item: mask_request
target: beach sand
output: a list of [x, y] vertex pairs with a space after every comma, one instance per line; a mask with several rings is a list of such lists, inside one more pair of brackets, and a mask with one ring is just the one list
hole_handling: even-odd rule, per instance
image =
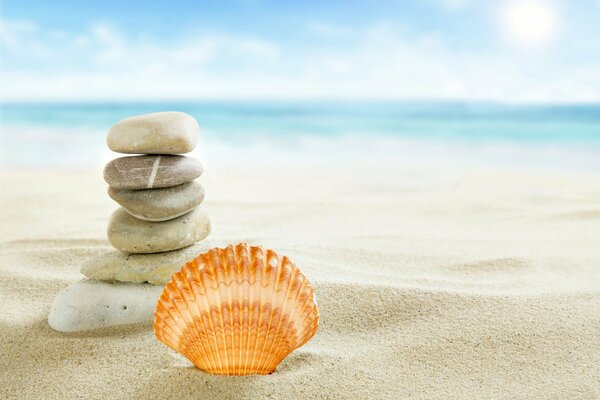
[[206, 188], [205, 206], [214, 224], [209, 244], [220, 245], [242, 241], [268, 246], [290, 256], [314, 284], [322, 318], [316, 337], [283, 361], [272, 376], [235, 377], [210, 376], [194, 368], [190, 362], [155, 339], [149, 326], [120, 327], [81, 334], [60, 334], [46, 324], [50, 305], [59, 291], [82, 277], [79, 271], [82, 261], [109, 248], [105, 233], [108, 217], [116, 205], [107, 197], [100, 170], [1, 171], [0, 244], [0, 398], [62, 398], [339, 399], [600, 399], [600, 174], [562, 174], [546, 171], [471, 169], [457, 170], [331, 166], [327, 168], [209, 168], [201, 180]]

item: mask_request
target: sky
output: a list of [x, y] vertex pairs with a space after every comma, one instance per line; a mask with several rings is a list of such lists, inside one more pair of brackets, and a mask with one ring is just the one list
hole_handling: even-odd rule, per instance
[[383, 0], [277, 1], [255, 0], [185, 1], [64, 1], [2, 0], [0, 12], [0, 101], [93, 101], [294, 99], [325, 100], [446, 100], [564, 103], [600, 101], [600, 0]]

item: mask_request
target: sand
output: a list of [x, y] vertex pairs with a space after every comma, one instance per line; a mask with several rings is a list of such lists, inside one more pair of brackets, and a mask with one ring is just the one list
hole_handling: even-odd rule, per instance
[[216, 245], [245, 241], [270, 246], [292, 257], [314, 284], [322, 319], [317, 336], [282, 362], [275, 373], [269, 376], [225, 377], [206, 375], [154, 338], [149, 326], [120, 327], [82, 334], [61, 334], [50, 329], [46, 320], [52, 299], [60, 290], [81, 278], [79, 267], [84, 260], [109, 248], [105, 233], [109, 215], [116, 205], [107, 197], [100, 170], [1, 171], [0, 244], [0, 398], [76, 398], [323, 399], [516, 399], [600, 399], [600, 174], [518, 170], [431, 170], [332, 166], [328, 169], [306, 168], [209, 168], [202, 182], [206, 188], [205, 206], [214, 224], [210, 241]]

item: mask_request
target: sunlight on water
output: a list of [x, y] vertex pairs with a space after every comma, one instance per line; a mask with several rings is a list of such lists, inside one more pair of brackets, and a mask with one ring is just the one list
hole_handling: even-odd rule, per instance
[[527, 164], [543, 166], [566, 166], [589, 169], [600, 169], [600, 105], [520, 106], [479, 103], [245, 103], [149, 103], [144, 104], [64, 104], [44, 105], [6, 104], [2, 106], [2, 129], [0, 135], [0, 162], [6, 166], [74, 165], [99, 164], [112, 157], [104, 142], [107, 130], [119, 119], [132, 115], [165, 110], [175, 110], [191, 113], [199, 122], [203, 132], [197, 153], [212, 164], [303, 162], [386, 162], [428, 163], [449, 159], [462, 164]]

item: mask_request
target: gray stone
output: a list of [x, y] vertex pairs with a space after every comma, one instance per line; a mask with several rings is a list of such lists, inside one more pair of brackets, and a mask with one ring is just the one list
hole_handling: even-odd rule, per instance
[[204, 198], [204, 187], [195, 181], [180, 185], [166, 188], [136, 190], [116, 189], [112, 187], [107, 188], [109, 196], [123, 207], [129, 213], [139, 219], [150, 221], [165, 221], [185, 214], [189, 212], [202, 202]]
[[108, 239], [114, 248], [129, 253], [154, 253], [175, 250], [188, 246], [205, 238], [210, 232], [210, 224], [207, 214], [200, 206], [182, 216], [163, 222], [153, 222], [140, 220], [134, 217], [122, 208], [117, 209], [111, 216], [107, 233]]
[[111, 186], [117, 189], [125, 189], [132, 190], [170, 187], [190, 182], [200, 176], [203, 171], [203, 165], [197, 160], [190, 157], [171, 155], [149, 155], [147, 156], [133, 156], [121, 157], [113, 160], [106, 165], [104, 169], [104, 179]]
[[179, 112], [158, 112], [149, 114], [134, 116], [121, 120], [111, 128], [107, 136], [107, 145], [112, 151], [129, 154], [182, 154], [192, 151], [196, 146], [199, 130], [198, 124], [192, 116]]
[[163, 287], [148, 284], [116, 283], [84, 279], [68, 287], [58, 294], [52, 305], [48, 320], [50, 327], [61, 332], [73, 332], [89, 330], [113, 326], [140, 323], [152, 324], [155, 308]]
[[157, 285], [164, 285], [170, 280], [173, 273], [181, 269], [186, 263], [213, 246], [208, 243], [202, 242], [178, 250], [153, 254], [130, 254], [115, 250], [109, 250], [87, 260], [81, 267], [81, 273], [87, 277], [98, 280], [116, 281], [142, 283], [146, 282]]

